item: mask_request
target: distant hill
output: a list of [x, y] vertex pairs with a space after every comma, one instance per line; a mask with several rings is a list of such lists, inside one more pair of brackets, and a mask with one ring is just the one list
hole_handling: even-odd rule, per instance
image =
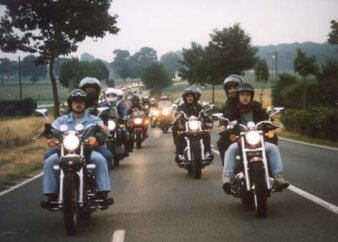
[[277, 45], [261, 46], [254, 46], [259, 49], [257, 53], [260, 58], [265, 59], [269, 67], [270, 71], [275, 70], [275, 66], [272, 57], [277, 50], [278, 62], [278, 71], [293, 71], [293, 63], [297, 53], [297, 49], [301, 48], [304, 53], [308, 56], [316, 56], [317, 62], [319, 64], [325, 63], [327, 59], [334, 58], [338, 59], [338, 47], [332, 45], [328, 43], [323, 43], [303, 42], [305, 43], [281, 44]]

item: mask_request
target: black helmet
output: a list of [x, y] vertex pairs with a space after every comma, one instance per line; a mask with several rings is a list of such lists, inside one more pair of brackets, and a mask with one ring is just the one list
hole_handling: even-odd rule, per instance
[[140, 103], [140, 99], [137, 95], [133, 95], [131, 99], [131, 102], [135, 105]]
[[67, 101], [68, 106], [69, 110], [73, 110], [71, 108], [71, 102], [76, 99], [77, 100], [81, 100], [85, 101], [86, 105], [87, 108], [87, 96], [86, 92], [85, 92], [81, 89], [75, 89], [71, 91], [68, 96]]
[[255, 91], [253, 87], [253, 86], [248, 83], [241, 83], [241, 84], [237, 86], [237, 90], [236, 92], [238, 97], [239, 93], [244, 92], [249, 92], [251, 93], [251, 97], [253, 100], [255, 92]]
[[243, 83], [243, 78], [238, 75], [230, 75], [225, 79], [223, 83], [223, 87], [228, 98], [233, 98], [237, 95], [235, 94], [229, 94], [227, 90], [231, 87], [236, 87], [240, 84]]
[[96, 88], [98, 94], [100, 93], [101, 89], [100, 81], [96, 78], [92, 77], [86, 77], [82, 79], [79, 84], [79, 88], [83, 89], [83, 90], [87, 87], [91, 87]]
[[197, 99], [197, 102], [199, 100], [202, 94], [202, 93], [201, 89], [196, 86], [192, 86], [190, 87], [193, 91], [194, 90], [195, 95]]
[[195, 88], [195, 87], [192, 86], [187, 88], [183, 91], [182, 98], [184, 101], [185, 103], [186, 101], [186, 96], [189, 94], [194, 94], [192, 95], [196, 98], [194, 98], [194, 102], [197, 102], [200, 96], [197, 92]]

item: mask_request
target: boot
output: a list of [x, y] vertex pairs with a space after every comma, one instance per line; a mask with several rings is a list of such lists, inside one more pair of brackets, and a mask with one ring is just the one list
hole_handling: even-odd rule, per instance
[[232, 194], [231, 190], [231, 186], [234, 179], [234, 175], [230, 173], [223, 173], [222, 182], [223, 180], [223, 185], [222, 187], [225, 193], [228, 194]]
[[287, 188], [289, 185], [289, 183], [285, 180], [281, 174], [282, 173], [277, 173], [275, 177], [274, 178], [274, 187], [275, 191], [282, 191], [282, 190]]

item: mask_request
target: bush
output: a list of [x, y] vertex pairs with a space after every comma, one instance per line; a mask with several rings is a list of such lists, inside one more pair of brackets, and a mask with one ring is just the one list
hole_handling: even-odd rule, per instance
[[21, 109], [24, 115], [27, 116], [33, 113], [36, 108], [37, 108], [37, 104], [36, 101], [31, 98], [24, 98], [22, 102]]
[[322, 107], [314, 107], [309, 109], [303, 110], [294, 110], [290, 109], [285, 111], [282, 116], [282, 121], [286, 129], [292, 132], [296, 132], [304, 135], [316, 138], [329, 139], [333, 141], [338, 141], [338, 109], [334, 108]]

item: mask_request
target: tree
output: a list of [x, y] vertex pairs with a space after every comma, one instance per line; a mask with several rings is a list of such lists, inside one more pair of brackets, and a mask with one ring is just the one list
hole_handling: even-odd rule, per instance
[[130, 68], [129, 69], [130, 54], [128, 50], [123, 50], [117, 49], [113, 51], [114, 55], [115, 55], [114, 60], [111, 64], [111, 65], [113, 68], [115, 73], [121, 78], [125, 80], [126, 78], [131, 77], [132, 77], [132, 72]]
[[209, 67], [208, 68], [211, 76], [211, 80], [210, 80], [212, 84], [219, 84], [223, 82], [224, 78], [232, 74], [243, 74], [244, 71], [253, 68], [257, 60], [256, 53], [257, 49], [251, 46], [251, 39], [249, 35], [243, 31], [238, 23], [228, 28], [224, 28], [221, 30], [214, 29], [212, 34], [210, 34], [211, 39], [206, 50], [207, 51], [208, 61]]
[[109, 77], [109, 71], [105, 63], [101, 60], [96, 60], [92, 62], [83, 61], [79, 61], [77, 58], [73, 58], [62, 65], [60, 72], [60, 77], [59, 75], [60, 82], [63, 86], [72, 89], [78, 85], [81, 79], [87, 76], [94, 77], [101, 81], [103, 80], [107, 81]]
[[174, 78], [176, 73], [177, 72], [182, 68], [182, 64], [180, 62], [181, 58], [180, 57], [177, 53], [173, 52], [169, 52], [161, 56], [160, 61], [160, 62], [167, 71], [170, 77], [170, 78]]
[[200, 84], [205, 83], [208, 74], [207, 67], [208, 67], [205, 49], [200, 45], [195, 42], [191, 42], [191, 48], [189, 49], [183, 49], [183, 60], [179, 62], [181, 63], [183, 67], [179, 70], [179, 75], [182, 79], [186, 80], [191, 84], [198, 83]]
[[262, 104], [263, 100], [263, 95], [265, 83], [268, 81], [269, 77], [269, 71], [268, 66], [265, 59], [258, 59], [258, 60], [255, 66], [255, 81], [260, 83], [262, 84], [261, 86], [260, 101]]
[[18, 62], [14, 61], [11, 61], [7, 58], [0, 58], [0, 73], [2, 84], [3, 84], [4, 77], [9, 77], [15, 75], [17, 72], [18, 66]]
[[38, 54], [37, 63], [42, 64], [48, 63], [49, 69], [49, 75], [52, 85], [54, 101], [54, 117], [59, 116], [59, 104], [56, 80], [53, 72], [55, 60], [61, 56], [67, 55], [76, 50], [78, 43], [82, 41], [87, 37], [99, 38], [104, 37], [106, 33], [115, 34], [120, 30], [115, 26], [117, 16], [110, 16], [108, 12], [111, 4], [111, 0], [84, 1], [82, 0], [60, 0], [56, 1], [46, 0], [22, 0], [18, 1], [8, 0], [0, 0], [0, 4], [7, 8], [4, 15], [0, 21], [0, 47], [3, 52], [13, 52], [20, 51]]
[[128, 64], [133, 73], [133, 77], [141, 77], [145, 68], [146, 68], [153, 64], [158, 62], [158, 59], [157, 54], [155, 50], [149, 47], [142, 47], [141, 49], [132, 56], [130, 58]]
[[331, 23], [331, 31], [328, 36], [329, 36], [328, 41], [329, 43], [333, 45], [337, 45], [338, 43], [338, 21], [333, 20], [329, 23]]
[[304, 78], [312, 74], [314, 75], [318, 75], [319, 71], [319, 68], [316, 63], [316, 58], [317, 57], [313, 56], [308, 57], [299, 47], [297, 50], [297, 55], [294, 61], [294, 71], [298, 73]]
[[36, 65], [36, 57], [33, 55], [29, 55], [25, 57], [24, 57], [21, 63], [21, 70], [22, 76], [26, 77], [28, 76], [32, 77], [30, 79], [33, 83], [37, 82], [40, 78], [41, 77], [46, 77], [47, 73], [47, 66], [45, 65]]
[[144, 71], [142, 76], [142, 80], [146, 87], [147, 88], [152, 89], [153, 92], [157, 92], [161, 90], [163, 88], [171, 85], [172, 83], [168, 73], [164, 68], [163, 65], [157, 63], [153, 63], [153, 64], [147, 67]]
[[95, 61], [95, 57], [92, 55], [88, 53], [83, 53], [80, 58], [81, 61], [89, 61], [87, 62]]

